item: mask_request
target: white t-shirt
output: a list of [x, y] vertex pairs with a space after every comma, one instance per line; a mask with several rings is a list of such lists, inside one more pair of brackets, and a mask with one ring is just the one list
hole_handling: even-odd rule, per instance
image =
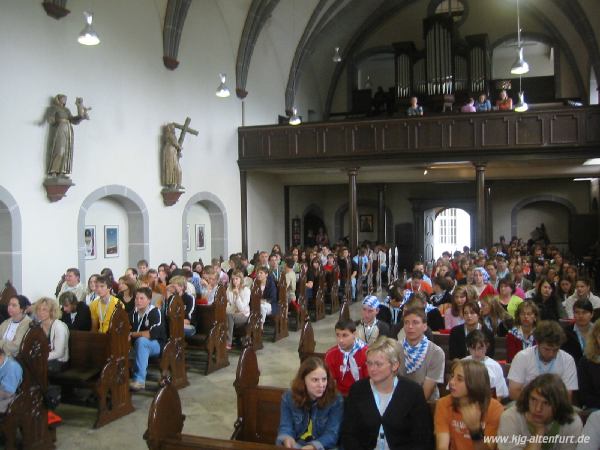
[[11, 321], [9, 324], [7, 329], [2, 339], [6, 341], [13, 341], [15, 337], [17, 329], [20, 324], [20, 322], [15, 322]]
[[[573, 305], [578, 299], [577, 294], [575, 293], [566, 299], [563, 305], [569, 319], [573, 319], [574, 317]], [[588, 299], [591, 302], [594, 309], [600, 308], [600, 298], [590, 292]]]
[[[482, 362], [483, 362], [487, 369], [489, 375], [491, 388], [495, 388], [497, 397], [508, 397], [509, 393], [508, 389], [502, 368], [498, 362], [486, 356]], [[470, 355], [462, 359], [467, 360], [473, 359]]]
[[523, 385], [527, 384], [539, 375], [546, 373], [553, 373], [560, 376], [569, 391], [578, 390], [578, 383], [576, 367], [573, 357], [563, 350], [559, 350], [556, 358], [549, 363], [545, 364], [539, 359], [538, 354], [537, 346], [532, 346], [517, 353], [512, 362], [508, 376], [508, 379], [514, 381]]

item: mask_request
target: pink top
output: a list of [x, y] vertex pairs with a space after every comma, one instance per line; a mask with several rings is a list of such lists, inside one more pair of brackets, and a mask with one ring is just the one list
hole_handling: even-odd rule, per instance
[[472, 112], [476, 112], [476, 109], [474, 105], [471, 104], [467, 104], [461, 107], [461, 112], [465, 113]]
[[460, 316], [456, 317], [452, 315], [452, 308], [448, 308], [445, 312], [444, 316], [445, 328], [446, 329], [451, 329], [458, 325], [460, 325], [464, 323], [464, 319]]

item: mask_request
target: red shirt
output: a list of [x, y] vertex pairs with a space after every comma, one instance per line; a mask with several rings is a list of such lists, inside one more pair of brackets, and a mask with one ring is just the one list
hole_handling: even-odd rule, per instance
[[[337, 383], [337, 389], [343, 396], [347, 396], [351, 387], [354, 383], [356, 381], [348, 368], [342, 377], [343, 369], [343, 354], [337, 345], [327, 351], [325, 357], [325, 361]], [[359, 379], [367, 378], [368, 374], [366, 362], [367, 358], [366, 353], [368, 347], [365, 346], [353, 355], [359, 369]]]

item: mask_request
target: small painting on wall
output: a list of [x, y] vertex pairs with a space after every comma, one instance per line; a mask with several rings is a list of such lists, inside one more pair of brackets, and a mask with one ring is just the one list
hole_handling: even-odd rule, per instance
[[373, 215], [360, 215], [359, 218], [360, 228], [360, 232], [373, 232]]
[[84, 254], [86, 260], [92, 260], [97, 258], [96, 235], [96, 227], [92, 225], [88, 225], [90, 226], [85, 226], [84, 231]]
[[196, 224], [195, 227], [196, 242], [196, 246], [195, 249], [197, 250], [201, 250], [205, 249], [205, 225], [203, 224]]
[[104, 226], [104, 258], [115, 258], [119, 256], [119, 245], [118, 247], [119, 236], [118, 225], [110, 226]]
[[189, 251], [191, 250], [191, 242], [190, 229], [190, 225], [188, 224], [186, 224], [186, 250]]

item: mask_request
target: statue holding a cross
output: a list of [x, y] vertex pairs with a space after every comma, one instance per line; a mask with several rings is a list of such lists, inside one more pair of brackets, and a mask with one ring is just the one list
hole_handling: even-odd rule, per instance
[[[169, 123], [164, 130], [164, 140], [161, 158], [161, 183], [168, 191], [184, 191], [182, 184], [182, 172], [180, 162], [183, 144], [186, 133], [198, 136], [198, 131], [190, 128], [189, 125], [192, 120], [188, 117], [183, 125], [175, 123]], [[175, 132], [176, 128], [181, 130], [178, 141]]]

